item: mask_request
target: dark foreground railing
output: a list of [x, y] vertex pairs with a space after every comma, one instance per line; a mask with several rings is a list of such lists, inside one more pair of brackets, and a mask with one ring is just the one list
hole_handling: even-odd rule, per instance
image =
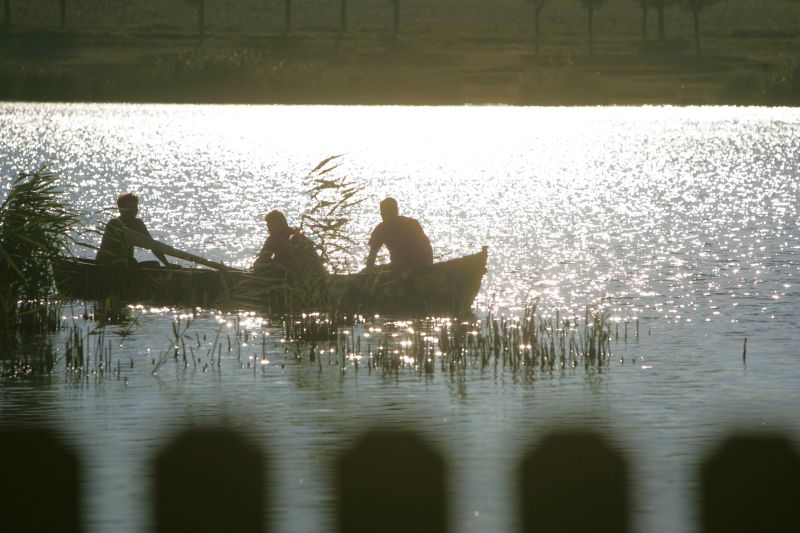
[[[227, 428], [185, 431], [155, 458], [155, 529], [159, 532], [261, 532], [269, 530], [264, 518], [270, 484], [265, 476], [270, 470], [263, 450]], [[439, 452], [414, 433], [375, 431], [363, 435], [339, 459], [337, 482], [337, 528], [338, 532], [435, 533], [448, 531], [445, 462]], [[628, 462], [597, 433], [551, 433], [523, 456], [518, 471], [520, 530], [525, 533], [629, 532]], [[800, 532], [800, 458], [786, 437], [742, 434], [727, 439], [702, 465], [700, 502], [701, 532]], [[79, 501], [79, 463], [75, 454], [49, 430], [0, 431], [0, 532], [80, 532], [83, 526]]]

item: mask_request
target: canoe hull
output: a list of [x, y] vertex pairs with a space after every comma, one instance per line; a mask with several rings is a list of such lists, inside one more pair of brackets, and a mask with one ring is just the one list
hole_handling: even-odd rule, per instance
[[55, 268], [58, 291], [62, 298], [175, 307], [198, 307], [228, 309], [245, 309], [276, 313], [307, 310], [323, 310], [349, 314], [430, 315], [460, 314], [469, 311], [480, 288], [481, 280], [486, 270], [487, 252], [485, 246], [479, 253], [439, 263], [400, 275], [381, 269], [349, 275], [333, 275], [316, 280], [306, 286], [288, 285], [283, 277], [275, 274], [232, 271], [221, 272], [205, 269], [170, 269], [155, 267], [122, 267], [97, 265], [91, 260], [63, 258], [56, 262]]

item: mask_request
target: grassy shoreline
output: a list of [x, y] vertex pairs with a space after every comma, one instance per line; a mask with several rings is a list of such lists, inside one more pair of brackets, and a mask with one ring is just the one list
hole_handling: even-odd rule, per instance
[[[522, 1], [503, 0], [496, 5], [470, 4], [472, 11], [460, 18], [422, 9], [431, 3], [409, 4], [421, 14], [402, 25], [399, 36], [392, 35], [385, 21], [376, 14], [355, 24], [343, 34], [336, 28], [336, 2], [328, 7], [327, 26], [320, 21], [300, 18], [291, 34], [282, 32], [276, 6], [272, 6], [272, 25], [263, 30], [248, 22], [246, 12], [235, 18], [222, 18], [226, 0], [221, 0], [207, 17], [206, 37], [199, 43], [191, 5], [172, 10], [163, 22], [138, 18], [136, 24], [73, 16], [61, 31], [54, 23], [55, 17], [43, 21], [31, 16], [0, 32], [0, 100], [47, 101], [376, 104], [651, 105], [800, 105], [800, 3], [786, 0], [751, 0], [714, 4], [703, 15], [703, 54], [696, 53], [685, 10], [670, 9], [666, 39], [656, 37], [654, 10], [650, 10], [647, 41], [642, 40], [640, 15], [634, 3], [612, 0], [597, 15], [593, 55], [587, 52], [584, 13], [577, 2], [551, 2], [542, 12], [541, 54], [535, 54], [528, 6]], [[135, 0], [132, 5], [148, 5], [149, 0]]]

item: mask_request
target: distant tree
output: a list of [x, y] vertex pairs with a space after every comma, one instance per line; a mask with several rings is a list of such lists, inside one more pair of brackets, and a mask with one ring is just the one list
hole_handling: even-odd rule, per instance
[[539, 54], [540, 42], [540, 14], [542, 9], [547, 2], [547, 0], [527, 0], [533, 6], [534, 14], [534, 43], [535, 53], [538, 57]]
[[701, 46], [700, 23], [699, 21], [700, 13], [707, 7], [719, 1], [720, 0], [684, 0], [686, 6], [692, 12], [693, 20], [696, 52], [698, 55], [702, 55]]
[[346, 15], [347, 9], [347, 0], [340, 0], [340, 30], [343, 34], [347, 28], [347, 19]]
[[656, 11], [657, 17], [658, 39], [663, 42], [666, 38], [665, 25], [665, 11], [668, 6], [675, 4], [679, 0], [646, 0]]
[[396, 35], [399, 33], [399, 23], [400, 9], [399, 11], [400, 0], [389, 0], [393, 5], [394, 18], [393, 21], [393, 34]]
[[201, 43], [203, 41], [205, 32], [205, 0], [197, 0], [198, 10], [198, 39]]
[[285, 32], [288, 33], [290, 32], [292, 24], [291, 13], [291, 0], [284, 0], [285, 12]]
[[[198, 38], [201, 43], [204, 39], [205, 27], [205, 0], [186, 0], [186, 2], [192, 6], [197, 8], [197, 17], [198, 27]], [[59, 0], [63, 2], [65, 0]]]
[[589, 55], [593, 55], [593, 44], [594, 40], [593, 31], [594, 11], [602, 6], [607, 0], [578, 0], [587, 11], [588, 15], [588, 51]]
[[4, 0], [4, 25], [5, 29], [9, 29], [11, 22], [11, 13], [10, 0]]
[[64, 31], [66, 19], [66, 0], [59, 0], [60, 14], [60, 29]]
[[639, 5], [642, 11], [642, 41], [645, 42], [647, 41], [647, 30], [648, 14], [649, 4], [650, 0], [634, 0], [635, 3]]

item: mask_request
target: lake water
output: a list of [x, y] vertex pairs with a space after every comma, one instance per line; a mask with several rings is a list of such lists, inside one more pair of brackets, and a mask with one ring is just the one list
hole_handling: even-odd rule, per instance
[[[0, 379], [0, 425], [45, 423], [61, 430], [82, 456], [85, 466], [84, 506], [89, 531], [143, 531], [150, 525], [149, 459], [181, 426], [224, 421], [245, 428], [275, 458], [275, 491], [271, 502], [278, 532], [331, 529], [332, 463], [338, 451], [361, 429], [375, 425], [419, 428], [448, 456], [453, 532], [514, 531], [514, 473], [518, 454], [550, 429], [589, 426], [601, 429], [627, 454], [632, 466], [631, 514], [636, 531], [696, 531], [696, 465], [731, 429], [777, 429], [800, 441], [800, 110], [749, 108], [274, 107], [270, 106], [66, 105], [0, 103], [0, 196], [7, 194], [12, 175], [47, 163], [62, 175], [70, 200], [85, 214], [87, 230], [112, 216], [116, 194], [130, 190], [141, 195], [141, 215], [156, 238], [195, 253], [236, 266], [249, 267], [265, 238], [262, 214], [279, 207], [295, 225], [309, 204], [302, 179], [326, 156], [344, 154], [337, 172], [366, 187], [366, 201], [352, 211], [351, 235], [363, 243], [378, 220], [377, 201], [390, 194], [398, 199], [402, 212], [418, 218], [432, 240], [436, 257], [451, 258], [489, 246], [489, 266], [474, 312], [514, 315], [537, 297], [542, 316], [582, 316], [587, 305], [604, 306], [612, 320], [639, 324], [639, 335], [613, 341], [609, 367], [539, 371], [525, 380], [510, 369], [470, 367], [462, 376], [436, 370], [431, 377], [406, 367], [393, 375], [296, 359], [281, 341], [280, 325], [245, 315], [239, 323], [257, 335], [268, 333], [268, 362], [255, 370], [239, 363], [236, 350], [223, 352], [220, 368], [187, 367], [170, 359], [153, 375], [153, 360], [170, 345], [171, 323], [181, 311], [134, 309], [135, 325], [106, 327], [122, 375], [77, 377], [60, 366], [51, 375], [20, 377], [7, 370]], [[220, 324], [228, 335], [237, 318], [205, 311], [191, 325], [206, 350]], [[83, 306], [64, 311], [86, 334], [97, 326], [80, 318]], [[262, 345], [250, 343], [240, 357], [260, 357]], [[378, 318], [358, 331], [390, 326]], [[742, 344], [747, 337], [747, 361], [743, 365]], [[353, 256], [364, 259], [364, 245]]]

